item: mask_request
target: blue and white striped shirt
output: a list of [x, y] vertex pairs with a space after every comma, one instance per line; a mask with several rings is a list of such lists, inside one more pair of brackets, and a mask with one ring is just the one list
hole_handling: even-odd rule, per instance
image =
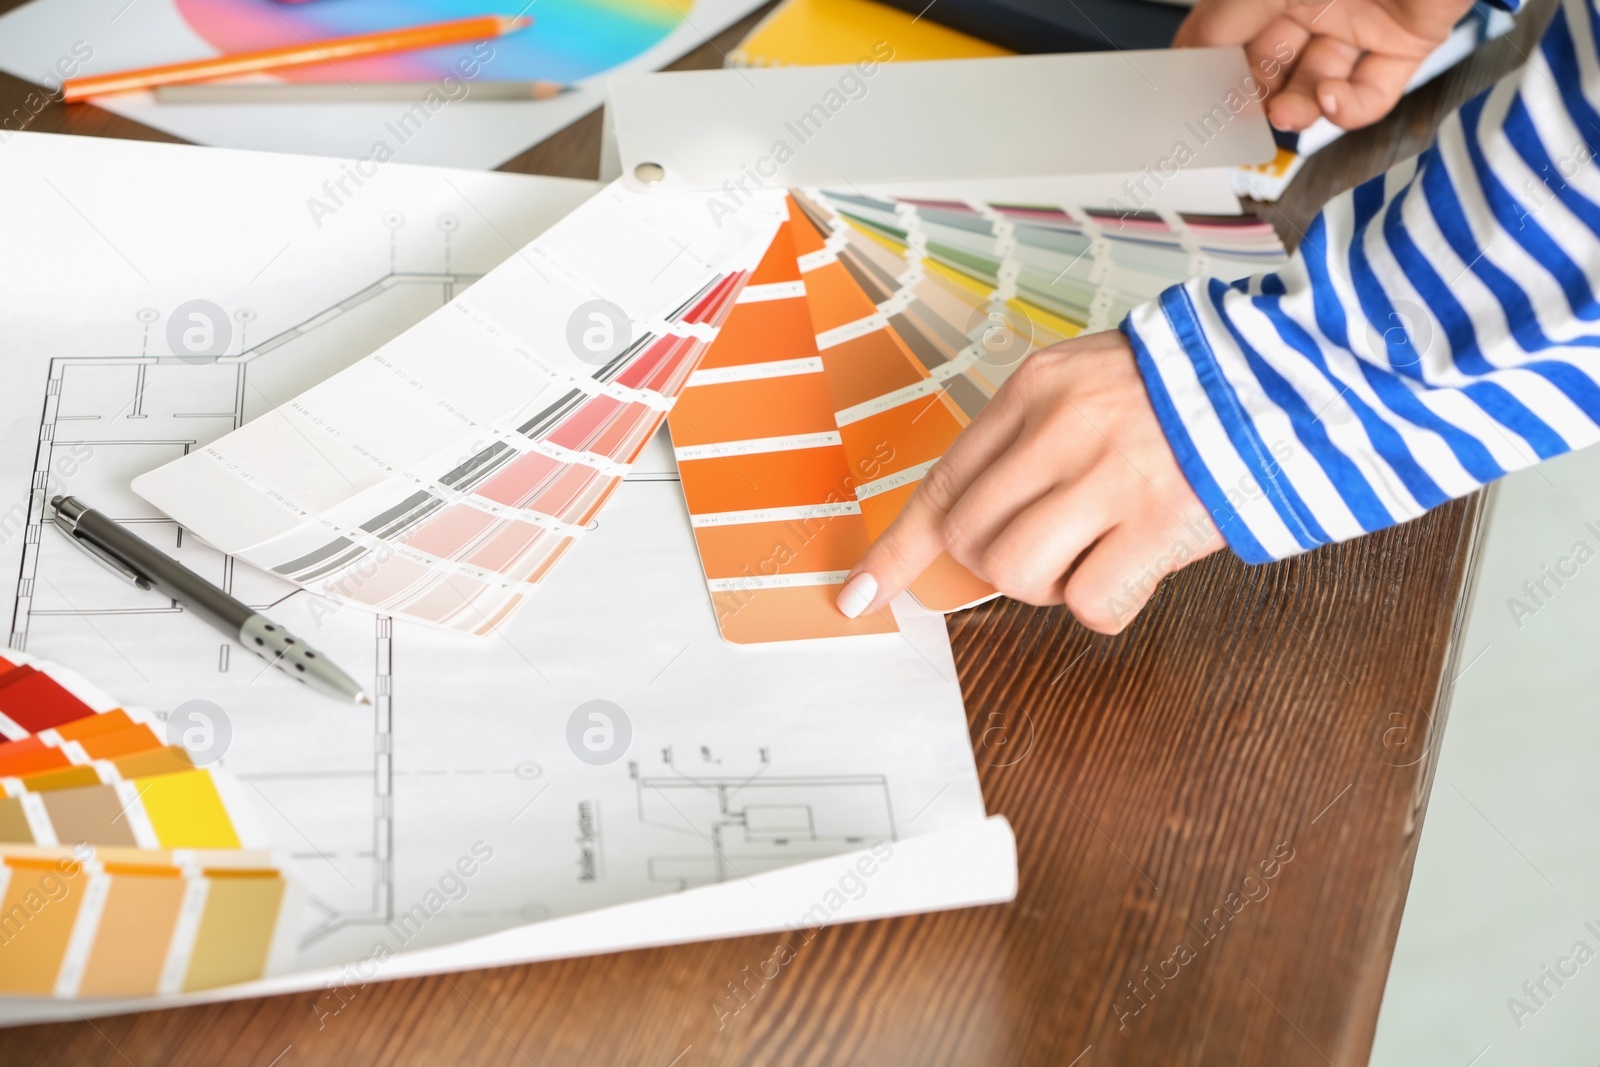
[[1173, 287], [1123, 321], [1157, 413], [1186, 476], [1234, 551], [1248, 562], [1267, 562], [1402, 522], [1510, 472], [1600, 439], [1600, 180], [1600, 27], [1595, 0], [1565, 0], [1528, 64], [1449, 116], [1430, 149], [1331, 201], [1313, 222], [1291, 262], [1280, 271], [1231, 284], [1208, 278]]

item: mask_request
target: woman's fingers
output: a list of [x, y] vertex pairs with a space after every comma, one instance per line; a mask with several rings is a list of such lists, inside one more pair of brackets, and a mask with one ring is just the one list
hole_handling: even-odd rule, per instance
[[1102, 451], [1090, 427], [1068, 426], [1069, 419], [1056, 419], [1051, 426], [1025, 429], [1009, 450], [972, 482], [944, 519], [945, 546], [955, 560], [994, 585], [997, 579], [983, 570], [990, 545], [1028, 509], [1060, 487], [1074, 485]]
[[1315, 93], [1323, 112], [1332, 121], [1344, 129], [1355, 129], [1374, 123], [1389, 113], [1402, 96], [1410, 79], [1421, 63], [1418, 59], [1369, 53], [1359, 60], [1348, 79], [1328, 78], [1318, 83]]
[[1312, 35], [1309, 31], [1285, 14], [1276, 18], [1246, 44], [1246, 55], [1252, 75], [1264, 84], [1268, 93], [1275, 93], [1287, 82]]
[[1037, 605], [1062, 604], [1065, 579], [1082, 553], [1113, 525], [1115, 484], [1091, 477], [1089, 481], [1061, 486], [1024, 508], [989, 545], [974, 571], [1010, 598]]
[[1223, 545], [1166, 444], [1128, 342], [1120, 333], [1106, 330], [1033, 355], [1006, 383], [986, 411], [925, 474], [897, 519], [857, 564], [838, 597], [839, 609], [850, 618], [882, 608], [945, 552], [1008, 595], [1034, 604], [1066, 603], [1090, 628], [1116, 632], [1145, 600], [1160, 576]]
[[1173, 47], [1208, 47], [1242, 45], [1251, 40], [1285, 10], [1288, 5], [1284, 0], [1198, 0], [1173, 39]]
[[1302, 131], [1324, 114], [1324, 103], [1318, 99], [1318, 86], [1329, 81], [1348, 81], [1362, 53], [1355, 46], [1329, 36], [1315, 36], [1309, 41], [1287, 82], [1268, 102], [1268, 118], [1279, 130]]
[[1135, 519], [1123, 522], [1099, 540], [1078, 564], [1065, 583], [1063, 599], [1070, 612], [1087, 628], [1105, 634], [1119, 633], [1145, 604], [1164, 576], [1223, 547], [1225, 542], [1197, 503], [1192, 517], [1176, 513], [1155, 521]]
[[962, 432], [948, 451], [925, 474], [890, 527], [871, 545], [845, 582], [836, 600], [839, 610], [850, 619], [881, 608], [902, 591], [945, 550], [945, 519], [973, 481], [1011, 447], [1019, 430], [1022, 416], [1018, 408], [1005, 401], [1003, 389], [980, 417]]

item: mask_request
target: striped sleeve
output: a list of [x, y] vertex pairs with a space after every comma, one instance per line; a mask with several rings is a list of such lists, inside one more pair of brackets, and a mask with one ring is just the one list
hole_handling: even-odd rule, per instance
[[1431, 149], [1332, 201], [1308, 228], [1297, 253], [1284, 269], [1233, 284], [1206, 278], [1173, 287], [1123, 321], [1154, 406], [1186, 476], [1235, 552], [1248, 562], [1267, 562], [1399, 523], [1501, 476], [1600, 439], [1600, 166], [1600, 68], [1594, 0], [1565, 0], [1528, 64], [1448, 117]]

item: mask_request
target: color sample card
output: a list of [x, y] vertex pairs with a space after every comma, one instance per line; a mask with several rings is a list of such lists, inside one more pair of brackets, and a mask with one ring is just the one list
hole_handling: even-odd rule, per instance
[[[62, 766], [35, 768], [12, 776], [0, 777], [0, 797], [18, 797], [26, 793], [41, 793], [139, 778], [147, 778], [190, 770], [194, 765], [187, 751], [179, 746], [165, 746], [158, 743], [157, 747], [127, 752], [110, 758], [82, 759]], [[80, 754], [68, 751], [74, 757]]]
[[820, 230], [849, 275], [928, 372], [968, 417], [974, 417], [1025, 356], [1034, 350], [1077, 335], [1085, 326], [1020, 300], [1009, 268], [1000, 265], [993, 279], [957, 268], [952, 258], [940, 258], [938, 245], [930, 247], [917, 213], [905, 201], [858, 209], [874, 223], [869, 226], [820, 195], [801, 199], [810, 220]]
[[[1059, 336], [1114, 327], [1134, 307], [1151, 300], [1171, 285], [1208, 274], [1231, 280], [1278, 268], [1286, 256], [1273, 228], [1256, 217], [1182, 214], [1173, 212], [1122, 212], [1049, 205], [1025, 205], [916, 199], [888, 200], [832, 191], [815, 193], [803, 203], [825, 229], [836, 230], [835, 221], [845, 221], [856, 234], [876, 236], [884, 248], [895, 251], [911, 285], [930, 275], [1007, 305], [1027, 318], [1011, 320], [1027, 332], [1043, 328]], [[885, 300], [897, 290], [892, 283], [874, 300]], [[858, 251], [866, 247], [852, 239], [849, 246]]]
[[[892, 521], [926, 472], [1030, 353], [1083, 332], [1111, 328], [1134, 306], [1153, 299], [1169, 286], [1206, 273], [1233, 279], [1278, 267], [1285, 256], [1272, 227], [1251, 217], [1091, 212], [1070, 207], [878, 198], [810, 190], [795, 197], [806, 223], [794, 226], [794, 240], [843, 448], [852, 464], [890, 455], [880, 478], [855, 487], [869, 534], [876, 539]], [[933, 610], [950, 611], [993, 595], [989, 587], [944, 555], [910, 587], [920, 603]]]
[[258, 978], [281, 964], [292, 953], [296, 911], [292, 884], [259, 846], [262, 837], [238, 782], [221, 769], [195, 767], [186, 749], [166, 744], [153, 714], [123, 707], [71, 671], [9, 649], [0, 655], [0, 693], [9, 726], [0, 753], [0, 996], [118, 997], [180, 992]]
[[291, 884], [267, 857], [258, 854], [180, 853], [123, 849], [0, 847], [0, 912], [9, 917], [0, 934], [0, 995], [48, 997], [128, 997], [184, 992], [255, 979], [280, 968], [292, 945], [295, 898]]
[[74, 672], [36, 660], [7, 649], [0, 660], [0, 737], [8, 741], [20, 740], [33, 734], [117, 709], [117, 703]]
[[[115, 709], [102, 715], [91, 716], [15, 741], [0, 743], [0, 779], [15, 777], [23, 778], [36, 774], [139, 753], [162, 747], [164, 742], [142, 714]], [[133, 714], [141, 714], [140, 720], [135, 720]]]
[[486, 634], [517, 608], [594, 517], [670, 409], [783, 219], [781, 194], [759, 197], [731, 218], [713, 218], [699, 197], [637, 196], [613, 184], [446, 306], [367, 358], [200, 450], [134, 480], [134, 489], [213, 546], [337, 600], [459, 631]]
[[792, 221], [782, 225], [719, 335], [684, 390], [669, 419], [680, 478], [722, 637], [738, 644], [893, 632], [898, 628], [889, 609], [851, 621], [834, 607], [838, 588], [870, 542], [854, 489], [877, 469], [852, 468], [835, 424], [829, 389], [817, 351], [791, 233]]
[[41, 845], [86, 844], [157, 849], [235, 849], [261, 843], [238, 782], [219, 769], [190, 767], [144, 768], [158, 773], [129, 775], [124, 767], [97, 765], [73, 770], [89, 779], [37, 788], [37, 779], [22, 781], [26, 789], [0, 799], [0, 843]]
[[[887, 529], [925, 472], [947, 450], [971, 418], [918, 359], [888, 318], [857, 281], [840, 255], [850, 236], [843, 227], [822, 229], [826, 222], [810, 216], [794, 228], [794, 242], [817, 346], [823, 365], [836, 424], [848, 463], [875, 476], [854, 488], [870, 538], [875, 539]], [[994, 596], [994, 590], [944, 554], [913, 583], [909, 590], [925, 608], [950, 612]]]

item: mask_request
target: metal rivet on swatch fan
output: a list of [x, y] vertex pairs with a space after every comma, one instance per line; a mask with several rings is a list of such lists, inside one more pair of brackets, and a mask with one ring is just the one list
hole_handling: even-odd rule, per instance
[[665, 178], [665, 168], [658, 164], [649, 162], [645, 162], [637, 165], [634, 170], [635, 178], [646, 184], [657, 184]]

